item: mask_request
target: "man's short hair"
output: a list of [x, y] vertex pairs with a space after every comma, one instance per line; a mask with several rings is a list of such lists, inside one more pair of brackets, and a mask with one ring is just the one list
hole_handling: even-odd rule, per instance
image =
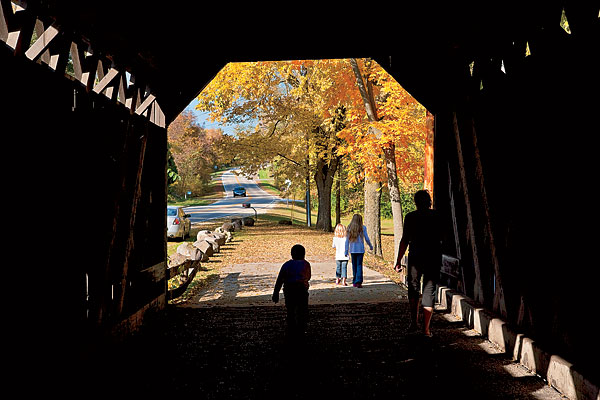
[[421, 209], [425, 208], [426, 209], [430, 207], [432, 203], [431, 198], [427, 190], [420, 190], [415, 193], [414, 197], [414, 201], [417, 208]]
[[298, 244], [295, 244], [291, 249], [291, 253], [292, 259], [297, 260], [303, 260], [305, 256], [305, 249], [302, 245]]

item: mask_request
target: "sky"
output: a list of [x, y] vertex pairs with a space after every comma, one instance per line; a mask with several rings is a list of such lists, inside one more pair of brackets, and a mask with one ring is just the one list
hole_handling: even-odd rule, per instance
[[235, 125], [222, 125], [217, 122], [214, 123], [210, 122], [208, 117], [209, 113], [196, 110], [195, 107], [198, 103], [197, 98], [193, 98], [195, 99], [186, 107], [185, 111], [192, 111], [196, 115], [198, 124], [206, 129], [212, 129], [210, 128], [221, 129], [225, 132], [223, 133], [234, 136], [235, 132]]

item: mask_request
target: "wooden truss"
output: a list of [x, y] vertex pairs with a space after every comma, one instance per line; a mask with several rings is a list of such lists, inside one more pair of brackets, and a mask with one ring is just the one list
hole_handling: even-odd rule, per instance
[[34, 11], [30, 11], [8, 0], [0, 0], [0, 40], [13, 50], [15, 56], [24, 56], [34, 62], [45, 64], [57, 73], [62, 74], [67, 78], [79, 81], [86, 91], [104, 95], [112, 101], [119, 102], [131, 112], [148, 118], [150, 122], [163, 128], [167, 127], [165, 116], [148, 84], [134, 75], [127, 66], [117, 65], [108, 56], [103, 56], [93, 49], [90, 43], [84, 38], [58, 26], [55, 21], [38, 19]]

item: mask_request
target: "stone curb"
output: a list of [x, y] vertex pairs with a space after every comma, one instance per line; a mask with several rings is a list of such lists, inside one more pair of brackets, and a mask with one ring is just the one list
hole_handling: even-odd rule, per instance
[[512, 354], [512, 358], [531, 371], [546, 379], [549, 384], [569, 399], [586, 400], [600, 400], [600, 387], [587, 379], [579, 372], [573, 364], [556, 355], [550, 353], [543, 349], [532, 339], [519, 332], [489, 311], [484, 309], [473, 300], [446, 287], [439, 286], [436, 293], [437, 302], [450, 313], [457, 318], [463, 321], [471, 328], [479, 333], [507, 354]]

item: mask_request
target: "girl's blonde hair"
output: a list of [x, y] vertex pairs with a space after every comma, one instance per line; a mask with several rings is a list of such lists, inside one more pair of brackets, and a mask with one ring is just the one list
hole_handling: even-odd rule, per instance
[[363, 220], [361, 214], [354, 214], [352, 219], [347, 229], [347, 235], [350, 241], [356, 241], [360, 235], [363, 235]]
[[338, 223], [335, 228], [334, 235], [336, 237], [345, 237], [346, 235], [346, 228], [343, 224], [339, 223]]

